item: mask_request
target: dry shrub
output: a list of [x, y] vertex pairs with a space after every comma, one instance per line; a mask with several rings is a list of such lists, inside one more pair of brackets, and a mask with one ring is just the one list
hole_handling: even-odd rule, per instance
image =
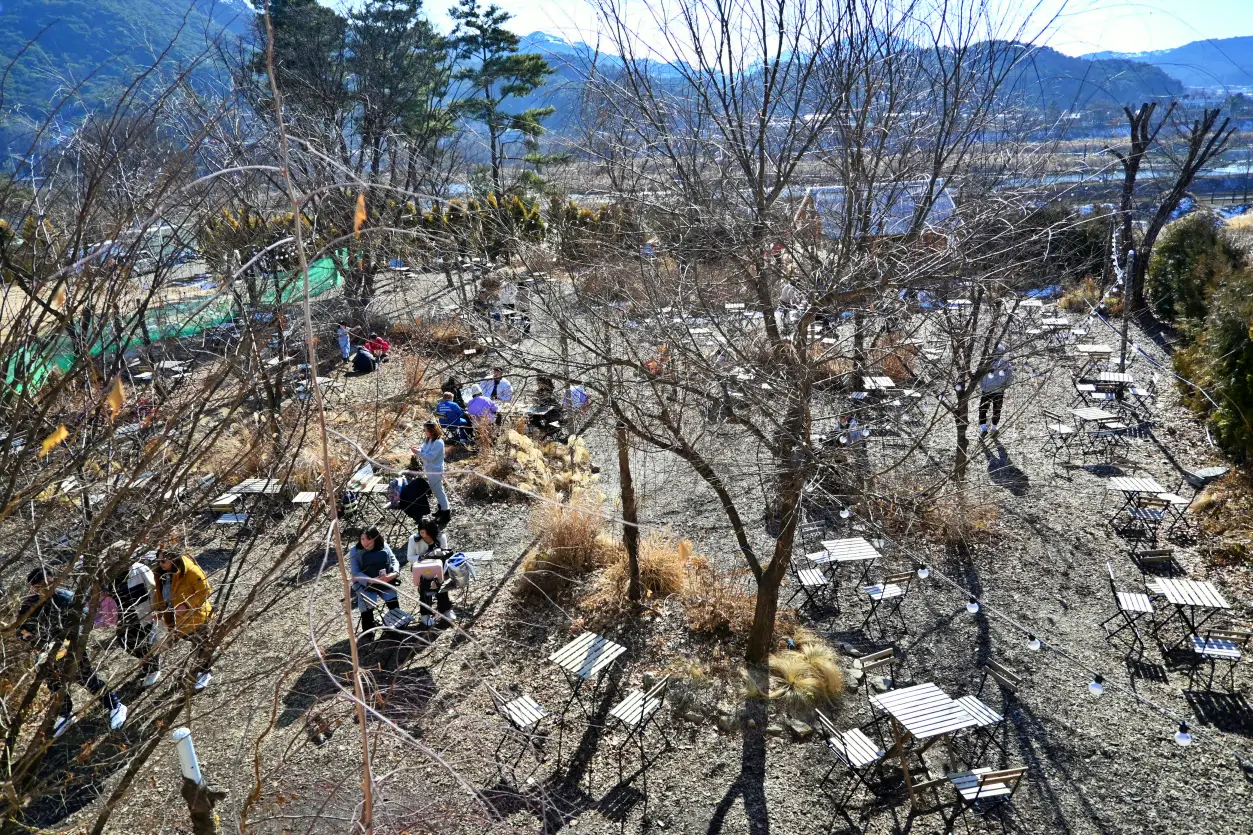
[[581, 497], [570, 504], [555, 504], [547, 502], [537, 507], [532, 517], [532, 526], [538, 538], [537, 547], [523, 559], [520, 589], [524, 592], [539, 592], [550, 597], [567, 593], [577, 584], [581, 584], [590, 573], [605, 566], [612, 557], [617, 545], [605, 534], [605, 522], [600, 513], [599, 503], [587, 497]]
[[1087, 313], [1099, 302], [1102, 296], [1099, 286], [1092, 276], [1086, 276], [1077, 286], [1065, 292], [1058, 301], [1058, 306], [1061, 310]]
[[423, 358], [415, 356], [404, 356], [401, 361], [404, 378], [404, 391], [407, 398], [411, 400], [434, 394], [434, 386], [428, 383], [427, 378], [429, 367], [428, 363]]
[[981, 496], [969, 494], [960, 494], [953, 496], [942, 496], [922, 507], [921, 526], [924, 533], [932, 537], [948, 548], [963, 549], [974, 543], [984, 542], [991, 538], [993, 527], [998, 517], [998, 509], [994, 503]]
[[[639, 555], [640, 581], [646, 598], [664, 598], [684, 591], [687, 577], [686, 562], [691, 553], [691, 543], [685, 540], [676, 544], [673, 538], [660, 534], [652, 534], [640, 544]], [[618, 544], [606, 568], [597, 577], [591, 591], [581, 602], [581, 609], [600, 615], [602, 620], [629, 613], [632, 605], [628, 598], [629, 580], [629, 561], [625, 548]]]
[[917, 345], [902, 342], [902, 337], [898, 334], [884, 334], [875, 340], [873, 354], [883, 375], [888, 376], [898, 383], [915, 378], [914, 368], [920, 349]]
[[771, 655], [769, 661], [771, 677], [768, 698], [781, 702], [792, 709], [803, 709], [835, 701], [843, 696], [844, 690], [843, 674], [834, 652], [823, 644], [815, 641], [795, 650], [784, 650]]
[[1193, 503], [1191, 510], [1201, 531], [1213, 538], [1204, 549], [1215, 563], [1234, 566], [1249, 563], [1253, 554], [1253, 485], [1241, 468], [1234, 468], [1227, 475], [1204, 490]]
[[691, 632], [727, 639], [738, 640], [746, 636], [752, 623], [757, 595], [749, 590], [745, 579], [749, 573], [746, 568], [726, 573], [719, 572], [703, 555], [689, 555], [686, 561], [686, 577], [683, 605]]
[[427, 321], [416, 319], [416, 330], [414, 342], [425, 352], [441, 357], [461, 358], [462, 352], [468, 349], [481, 347], [468, 323], [460, 317], [445, 317]]
[[[481, 452], [485, 473], [489, 468], [508, 478], [501, 479], [527, 492], [563, 498], [576, 498], [582, 495], [599, 479], [593, 472], [590, 455], [582, 438], [572, 435], [565, 444], [550, 443], [538, 444], [525, 434], [512, 430], [507, 430], [500, 442], [491, 448], [490, 457]], [[510, 458], [511, 464], [491, 463], [492, 458]], [[490, 486], [480, 488], [489, 493], [493, 492]]]
[[211, 446], [201, 461], [201, 467], [223, 479], [239, 480], [265, 475], [271, 448], [265, 432], [262, 427], [240, 423], [223, 432]]

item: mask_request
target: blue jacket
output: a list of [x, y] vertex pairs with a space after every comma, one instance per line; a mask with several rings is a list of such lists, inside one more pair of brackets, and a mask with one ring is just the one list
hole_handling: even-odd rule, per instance
[[462, 423], [464, 416], [463, 410], [454, 401], [441, 401], [435, 408], [435, 412], [439, 415], [441, 424], [446, 427], [451, 426], [457, 426]]

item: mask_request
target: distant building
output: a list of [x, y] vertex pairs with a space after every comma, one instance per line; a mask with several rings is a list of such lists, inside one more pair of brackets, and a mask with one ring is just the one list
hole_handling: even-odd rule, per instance
[[[856, 235], [871, 238], [899, 237], [908, 234], [913, 228], [920, 206], [925, 204], [929, 185], [924, 180], [878, 185], [870, 196], [869, 205], [854, 205], [850, 201], [865, 201], [865, 196], [850, 192], [843, 186], [823, 186], [807, 188], [800, 200], [795, 216], [795, 226], [799, 232], [839, 239], [845, 234], [844, 224], [847, 217], [859, 217]], [[933, 187], [935, 193], [922, 221], [921, 230], [924, 239], [947, 239], [948, 235], [959, 222], [955, 203], [944, 182], [939, 180]]]

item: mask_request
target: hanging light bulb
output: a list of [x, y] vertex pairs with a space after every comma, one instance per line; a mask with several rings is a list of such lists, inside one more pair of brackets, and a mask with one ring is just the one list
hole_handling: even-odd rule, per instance
[[1098, 697], [1104, 694], [1105, 689], [1103, 683], [1103, 677], [1099, 674], [1097, 674], [1088, 686], [1090, 693], [1094, 696]]
[[966, 606], [967, 611], [972, 615], [976, 614], [980, 611], [980, 606], [977, 600], [972, 596]]
[[850, 511], [846, 506], [839, 511], [840, 518], [847, 519], [852, 515]]
[[1188, 746], [1192, 743], [1193, 739], [1189, 731], [1186, 721], [1181, 721], [1177, 731], [1174, 735], [1174, 739], [1177, 745], [1184, 747]]
[[917, 570], [917, 576], [921, 579], [927, 579], [930, 575], [931, 571], [927, 565], [921, 564]]
[[1042, 643], [1040, 639], [1033, 634], [1029, 634], [1029, 639], [1027, 643], [1028, 647], [1031, 651], [1039, 651], [1042, 647]]

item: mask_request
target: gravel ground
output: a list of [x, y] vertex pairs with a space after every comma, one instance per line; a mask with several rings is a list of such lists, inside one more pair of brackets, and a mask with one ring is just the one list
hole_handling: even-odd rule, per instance
[[[1059, 478], [1042, 452], [1040, 404], [1065, 410], [1069, 375], [1041, 364], [1037, 379], [1023, 372], [1009, 397], [1001, 445], [976, 458], [969, 498], [997, 509], [990, 534], [958, 557], [926, 540], [907, 541], [886, 567], [909, 568], [922, 553], [938, 574], [915, 584], [903, 609], [909, 632], [889, 635], [903, 655], [897, 682], [934, 682], [954, 696], [978, 690], [981, 664], [992, 658], [1021, 674], [1023, 685], [1007, 703], [990, 681], [982, 698], [1008, 716], [1001, 761], [1029, 767], [1009, 813], [989, 819], [963, 818], [975, 831], [1010, 829], [1027, 833], [1253, 833], [1252, 785], [1231, 752], [1253, 758], [1253, 722], [1247, 662], [1237, 671], [1235, 692], [1190, 692], [1186, 672], [1171, 667], [1151, 648], [1137, 667], [1105, 640], [1100, 624], [1113, 610], [1105, 562], [1111, 562], [1121, 590], [1141, 581], [1124, 542], [1102, 524], [1114, 506], [1104, 487], [1109, 474], [1151, 474], [1170, 489], [1179, 479], [1154, 439], [1138, 439], [1117, 470], [1076, 468]], [[502, 731], [484, 682], [504, 693], [525, 692], [557, 712], [570, 692], [546, 656], [583, 629], [580, 613], [515, 594], [516, 569], [532, 538], [529, 505], [468, 503], [454, 478], [451, 542], [464, 550], [494, 548], [498, 566], [458, 608], [463, 635], [442, 634], [431, 646], [369, 647], [366, 652], [384, 722], [372, 722], [380, 832], [473, 832], [486, 816], [471, 787], [519, 832], [930, 833], [945, 827], [938, 813], [911, 814], [902, 796], [874, 803], [864, 791], [842, 815], [818, 784], [833, 760], [823, 744], [776, 731], [761, 707], [737, 702], [746, 713], [736, 729], [721, 731], [712, 716], [694, 722], [665, 707], [661, 726], [672, 745], [650, 737], [648, 766], [640, 774], [638, 752], [628, 747], [619, 773], [620, 730], [606, 729], [608, 709], [648, 674], [697, 658], [715, 673], [706, 701], [734, 700], [735, 690], [716, 683], [718, 671], [736, 681], [736, 660], [686, 629], [677, 601], [659, 601], [646, 616], [609, 634], [628, 648], [585, 717], [575, 705], [548, 741], [546, 763], [499, 769], [492, 756]], [[205, 770], [232, 793], [221, 809], [230, 820], [253, 786], [254, 739], [272, 721], [260, 746], [263, 790], [248, 819], [254, 832], [348, 832], [356, 796], [360, 740], [351, 712], [310, 652], [310, 629], [340, 676], [346, 651], [336, 571], [317, 572], [321, 549], [312, 541], [309, 569], [293, 581], [289, 600], [233, 647], [219, 667], [217, 683], [196, 700], [192, 720]], [[668, 527], [731, 567], [735, 551], [712, 493], [670, 456], [635, 451], [633, 459], [645, 523]], [[109, 832], [189, 832], [178, 793], [172, 750], [160, 750]], [[1155, 413], [1155, 436], [1184, 464], [1200, 467], [1220, 460], [1173, 392], [1165, 391]], [[866, 652], [880, 644], [857, 630], [865, 609], [846, 583], [840, 614], [803, 622], [849, 648]], [[1214, 569], [1192, 548], [1178, 551], [1189, 576], [1214, 580], [1242, 616], [1253, 615], [1248, 571]], [[1195, 726], [1197, 742], [1187, 750], [1173, 744], [1174, 723], [1112, 687], [1101, 699], [1091, 697], [1081, 665], [1100, 670], [1110, 684], [1127, 687]], [[951, 578], [1074, 660], [1026, 648], [1026, 634], [986, 610], [973, 617], [939, 575]], [[616, 494], [611, 436], [596, 425], [586, 435], [607, 496]], [[399, 363], [391, 363], [375, 378], [347, 379], [346, 402], [398, 389]], [[865, 685], [847, 696], [831, 718], [842, 728], [869, 720]], [[310, 740], [322, 720], [334, 731], [322, 745]], [[1143, 334], [1135, 336], [1160, 362], [1162, 355]], [[927, 758], [940, 765], [940, 745]], [[282, 537], [288, 521], [267, 535]]]

